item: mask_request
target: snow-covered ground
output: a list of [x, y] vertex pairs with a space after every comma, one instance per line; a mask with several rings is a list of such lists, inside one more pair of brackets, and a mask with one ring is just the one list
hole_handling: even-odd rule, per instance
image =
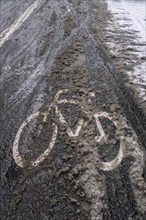
[[126, 60], [126, 65], [130, 67], [127, 71], [130, 78], [130, 83], [134, 85], [143, 101], [146, 101], [146, 32], [146, 0], [107, 0], [108, 8], [111, 12], [113, 16], [113, 22], [109, 22], [107, 30], [110, 35], [111, 36], [109, 40], [108, 45], [114, 55], [119, 56], [123, 53], [123, 55], [129, 56]]

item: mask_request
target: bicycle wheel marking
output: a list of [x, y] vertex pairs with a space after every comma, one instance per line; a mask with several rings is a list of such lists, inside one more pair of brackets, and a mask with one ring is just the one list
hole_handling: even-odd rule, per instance
[[48, 156], [54, 145], [56, 140], [58, 131], [58, 127], [53, 123], [53, 129], [54, 131], [52, 136], [51, 141], [48, 147], [44, 152], [44, 153], [39, 156], [35, 161], [31, 162], [31, 164], [33, 167], [37, 166], [40, 162], [44, 161], [44, 159]]
[[[19, 152], [19, 142], [21, 134], [23, 130], [29, 122], [36, 118], [41, 114], [43, 114], [45, 119], [46, 114], [44, 113], [37, 112], [28, 117], [23, 123], [18, 130], [17, 135], [16, 133], [15, 139], [13, 145], [13, 157], [17, 165], [22, 168], [28, 165], [28, 162], [24, 159], [21, 156]], [[34, 167], [36, 166], [46, 158], [49, 154], [55, 143], [57, 136], [58, 129], [56, 125], [53, 122], [53, 132], [52, 136], [51, 141], [47, 149], [35, 160], [30, 162], [29, 165]], [[39, 132], [40, 134], [40, 129]]]
[[[110, 162], [98, 162], [98, 164], [99, 168], [105, 171], [107, 171], [115, 169], [121, 162], [124, 156], [124, 149], [125, 149], [123, 141], [123, 137], [121, 137], [120, 140], [120, 148], [118, 153], [116, 157]], [[112, 119], [109, 115], [108, 113], [104, 112], [99, 112], [94, 115], [94, 117], [96, 121], [97, 127], [101, 136], [98, 140], [96, 136], [95, 139], [98, 143], [99, 143], [101, 139], [106, 138], [104, 131], [100, 122], [98, 118], [101, 117], [105, 117], [112, 121], [115, 125], [117, 129], [118, 127], [118, 126], [116, 122], [112, 120]]]

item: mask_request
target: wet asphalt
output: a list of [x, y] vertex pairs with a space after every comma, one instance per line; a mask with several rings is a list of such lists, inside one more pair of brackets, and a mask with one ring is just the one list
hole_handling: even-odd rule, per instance
[[[106, 52], [101, 46], [93, 25], [107, 25], [100, 22], [100, 14], [106, 14], [106, 3], [98, 1], [51, 0], [47, 1], [43, 0], [40, 5], [0, 49], [1, 59], [1, 137], [1, 181], [0, 185], [1, 197], [0, 201], [1, 207], [1, 219], [32, 220], [80, 220], [110, 220], [141, 220], [146, 218], [146, 179], [145, 168], [146, 118], [143, 112], [135, 102], [132, 94], [124, 84]], [[50, 113], [48, 118], [39, 137], [35, 137], [36, 128], [43, 122], [41, 116], [26, 125], [20, 141], [20, 152], [22, 156], [28, 163], [36, 158], [45, 151], [50, 142], [53, 129], [51, 125], [55, 123], [58, 128], [58, 135], [54, 146], [49, 155], [36, 167], [19, 167], [13, 157], [13, 145], [17, 131], [27, 117], [39, 111], [45, 113], [59, 90], [68, 89], [68, 93], [62, 96], [68, 99], [78, 99], [81, 105], [67, 104], [60, 104], [59, 107], [70, 127], [74, 130], [80, 118], [87, 121], [87, 125], [76, 139], [68, 136], [65, 128], [56, 117], [54, 109]], [[9, 26], [17, 16], [26, 10], [33, 1], [22, 1], [8, 2], [2, 11], [2, 30]], [[100, 119], [108, 139], [106, 143], [96, 143], [94, 139], [99, 132], [96, 126], [93, 116], [95, 112], [108, 112], [119, 124], [119, 135], [116, 134], [116, 128], [112, 121], [104, 117]], [[119, 137], [123, 137], [125, 146], [124, 156], [119, 166], [109, 171], [103, 171], [99, 165], [98, 161], [109, 162], [115, 158], [120, 148], [120, 141]], [[94, 92], [95, 96], [88, 102], [90, 92]]]

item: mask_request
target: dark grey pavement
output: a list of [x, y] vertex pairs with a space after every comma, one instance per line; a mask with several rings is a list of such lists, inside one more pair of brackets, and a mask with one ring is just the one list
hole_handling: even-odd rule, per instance
[[[42, 0], [40, 5], [0, 48], [1, 60], [1, 142], [1, 201], [1, 219], [38, 220], [74, 220], [78, 219], [85, 220], [98, 220], [103, 219], [120, 220], [144, 220], [146, 204], [146, 185], [144, 177], [145, 167], [146, 119], [141, 109], [135, 104], [134, 99], [119, 76], [106, 53], [102, 48], [99, 42], [94, 29], [95, 25], [106, 25], [106, 22], [99, 22], [103, 13], [105, 21], [108, 17], [106, 13], [106, 3], [97, 1], [52, 0], [48, 1]], [[58, 126], [58, 134], [53, 148], [48, 156], [35, 167], [20, 167], [13, 158], [13, 144], [18, 130], [24, 121], [31, 115], [39, 111], [45, 113], [53, 101], [57, 92], [66, 89], [70, 90], [60, 98], [69, 100], [76, 99], [81, 103], [77, 106], [73, 104], [58, 104], [65, 119], [74, 131], [77, 126], [77, 122], [81, 119], [88, 122], [77, 138], [72, 138], [67, 135], [66, 128], [60, 122], [52, 108], [42, 131], [39, 137], [35, 137], [36, 130], [42, 122], [41, 116], [27, 124], [23, 131], [19, 145], [19, 150], [23, 159], [29, 163], [45, 151], [51, 140], [53, 122]], [[4, 21], [2, 31], [11, 24], [9, 17], [14, 9], [23, 13], [33, 1], [16, 1], [14, 5], [10, 3], [1, 11]], [[100, 136], [93, 115], [100, 112], [106, 112], [112, 117], [113, 121], [104, 116], [99, 118], [107, 138], [107, 142], [95, 142], [95, 136]], [[124, 155], [120, 164], [113, 169], [106, 171], [99, 166], [100, 162], [111, 162], [120, 151], [121, 139], [124, 144]], [[89, 103], [89, 96], [91, 92], [95, 94]], [[113, 122], [117, 120], [117, 129]]]

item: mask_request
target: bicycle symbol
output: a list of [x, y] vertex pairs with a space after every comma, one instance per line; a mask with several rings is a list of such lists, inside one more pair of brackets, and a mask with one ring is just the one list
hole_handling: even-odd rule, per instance
[[[40, 163], [45, 160], [48, 156], [52, 149], [55, 144], [58, 132], [58, 128], [56, 124], [52, 121], [52, 126], [53, 130], [51, 138], [49, 145], [45, 151], [39, 156], [34, 160], [30, 161], [29, 163], [20, 155], [19, 148], [19, 144], [22, 133], [25, 127], [31, 122], [35, 119], [37, 119], [40, 115], [44, 118], [42, 118], [42, 122], [38, 126], [37, 137], [38, 135], [38, 138], [43, 128], [44, 123], [46, 122], [52, 108], [55, 110], [55, 115], [58, 119], [60, 124], [64, 126], [67, 133], [69, 137], [74, 138], [78, 137], [81, 131], [81, 129], [87, 125], [87, 120], [81, 119], [78, 121], [77, 126], [75, 131], [73, 132], [60, 110], [58, 105], [63, 104], [69, 104], [78, 105], [80, 104], [78, 100], [74, 99], [66, 100], [68, 99], [59, 99], [61, 95], [69, 92], [68, 88], [63, 90], [60, 90], [56, 95], [53, 102], [52, 103], [48, 108], [49, 109], [45, 112], [39, 112], [39, 111], [29, 116], [22, 124], [18, 130], [15, 137], [13, 145], [13, 157], [17, 165], [22, 168], [26, 166], [35, 167]], [[104, 162], [100, 161], [98, 164], [98, 168], [102, 170], [108, 171], [116, 168], [121, 162], [123, 158], [124, 154], [124, 146], [123, 137], [120, 137], [120, 145], [119, 150], [117, 154], [113, 160], [109, 162]], [[93, 117], [95, 120], [100, 136], [95, 136], [95, 140], [98, 144], [99, 143], [103, 140], [107, 141], [106, 140], [106, 136], [103, 128], [99, 118], [102, 117], [109, 119], [116, 127], [118, 131], [119, 127], [116, 120], [111, 117], [109, 113], [105, 112], [98, 112], [93, 115]], [[87, 101], [91, 102], [91, 97], [93, 97], [95, 93], [89, 93], [88, 96], [89, 96], [89, 100]]]

